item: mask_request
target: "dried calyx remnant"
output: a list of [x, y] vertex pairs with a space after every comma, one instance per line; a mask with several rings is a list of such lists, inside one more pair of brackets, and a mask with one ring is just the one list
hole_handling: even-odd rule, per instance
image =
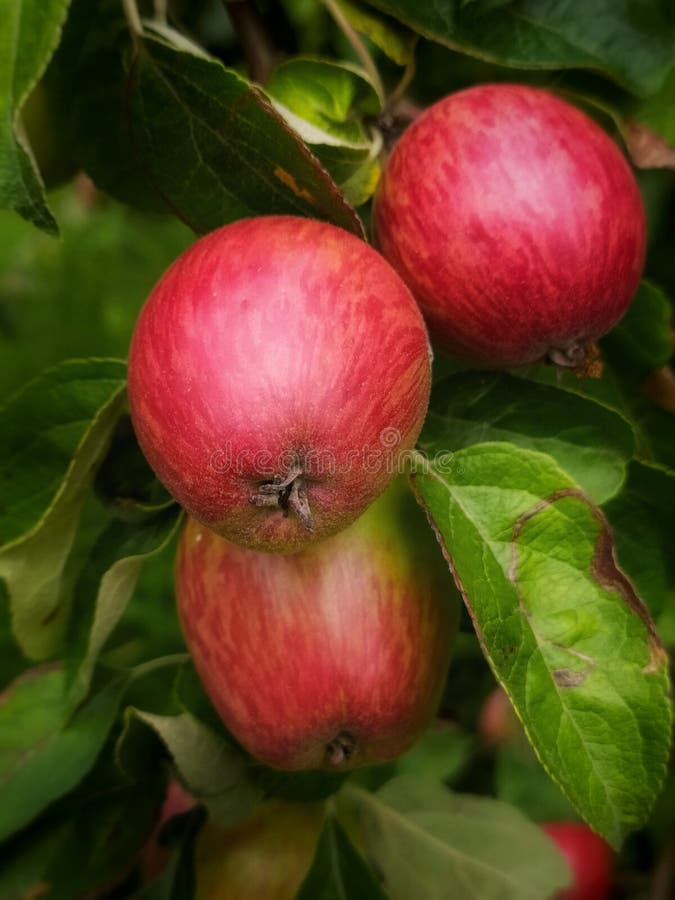
[[329, 765], [336, 768], [350, 760], [356, 750], [356, 740], [352, 734], [346, 731], [340, 733], [331, 741], [326, 746], [326, 760]]
[[308, 531], [313, 531], [313, 519], [303, 480], [303, 468], [300, 462], [296, 461], [285, 476], [275, 476], [272, 480], [261, 483], [256, 494], [251, 497], [251, 503], [259, 507], [273, 506], [281, 508], [285, 516], [293, 512]]

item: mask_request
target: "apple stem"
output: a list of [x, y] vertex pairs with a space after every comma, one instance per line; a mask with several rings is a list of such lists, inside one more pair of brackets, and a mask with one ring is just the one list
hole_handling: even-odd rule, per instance
[[260, 485], [257, 493], [250, 498], [253, 505], [260, 507], [271, 506], [280, 507], [286, 517], [291, 510], [296, 514], [302, 524], [308, 531], [312, 532], [314, 528], [312, 515], [306, 491], [302, 481], [303, 469], [300, 463], [296, 462], [291, 468], [285, 477], [277, 476], [270, 482], [266, 482]]
[[329, 765], [337, 768], [352, 757], [356, 749], [356, 741], [353, 735], [348, 732], [340, 732], [335, 738], [326, 745], [326, 759]]

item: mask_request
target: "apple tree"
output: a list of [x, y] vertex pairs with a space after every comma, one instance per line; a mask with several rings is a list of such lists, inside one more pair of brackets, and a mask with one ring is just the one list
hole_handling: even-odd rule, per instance
[[0, 900], [325, 898], [527, 900], [675, 897], [675, 774], [671, 760], [670, 652], [675, 646], [675, 382], [672, 301], [675, 291], [675, 7], [665, 0], [443, 0], [0, 0], [0, 389]]

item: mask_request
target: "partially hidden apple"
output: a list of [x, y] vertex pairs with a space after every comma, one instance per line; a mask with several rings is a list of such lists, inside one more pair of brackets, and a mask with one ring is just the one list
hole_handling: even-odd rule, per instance
[[190, 519], [178, 547], [175, 579], [179, 613], [188, 649], [208, 695], [230, 731], [251, 754], [271, 766], [289, 770], [316, 769], [339, 771], [394, 758], [409, 748], [427, 725], [437, 707], [447, 671], [459, 610], [457, 596], [439, 547], [405, 483], [398, 480], [348, 530], [292, 556], [264, 554], [237, 547]]
[[573, 875], [573, 885], [556, 896], [556, 900], [605, 900], [609, 897], [612, 878], [612, 851], [608, 844], [584, 823], [571, 821], [545, 822], [541, 827], [555, 843], [567, 859]]
[[515, 712], [507, 695], [501, 687], [497, 687], [490, 692], [483, 703], [478, 717], [478, 732], [485, 744], [492, 747], [496, 747], [510, 742], [520, 735], [522, 729]]
[[324, 814], [323, 804], [294, 803], [271, 801], [258, 807], [250, 819], [234, 827], [226, 827], [213, 823], [206, 823], [197, 837], [194, 862], [196, 890], [195, 900], [293, 900], [312, 863], [322, 825]]
[[589, 346], [615, 324], [630, 304], [643, 269], [646, 237], [645, 216], [638, 188], [627, 161], [606, 132], [581, 111], [547, 91], [516, 84], [483, 84], [452, 94], [428, 108], [404, 133], [389, 158], [374, 201], [375, 243], [402, 276], [421, 305], [435, 345], [473, 365], [493, 367], [516, 366], [547, 358], [561, 366], [581, 367], [586, 363]]
[[238, 221], [201, 238], [172, 265], [153, 290], [137, 322], [130, 349], [128, 387], [132, 419], [141, 448], [162, 483], [195, 519], [238, 544], [268, 551], [291, 552], [345, 528], [382, 492], [417, 439], [427, 408], [430, 385], [430, 352], [424, 321], [411, 294], [392, 268], [373, 248], [351, 234], [323, 222], [287, 216], [267, 216]]
[[165, 868], [171, 858], [171, 850], [161, 843], [161, 833], [164, 826], [170, 819], [188, 812], [195, 806], [197, 800], [173, 777], [167, 785], [167, 791], [160, 812], [159, 817], [152, 832], [146, 841], [140, 853], [140, 865], [143, 881], [148, 882], [156, 878]]

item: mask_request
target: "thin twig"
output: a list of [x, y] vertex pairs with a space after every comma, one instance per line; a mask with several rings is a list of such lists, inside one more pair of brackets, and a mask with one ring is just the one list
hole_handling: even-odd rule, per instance
[[[391, 110], [395, 110], [396, 106], [402, 99], [415, 74], [416, 68], [415, 45], [411, 50], [411, 54], [400, 80], [387, 99], [387, 109]], [[418, 42], [415, 39], [415, 44]]]
[[165, 25], [168, 21], [168, 0], [154, 0], [155, 21]]
[[367, 48], [361, 38], [346, 17], [336, 0], [324, 0], [324, 4], [339, 27], [351, 45], [367, 73], [378, 95], [384, 100], [385, 95], [384, 88], [379, 73]]
[[139, 12], [136, 4], [136, 0], [122, 0], [122, 4], [124, 12], [134, 44], [138, 43], [143, 34], [143, 27]]
[[278, 52], [254, 3], [249, 0], [223, 0], [228, 16], [244, 50], [246, 58], [249, 77], [258, 84], [265, 85], [278, 59]]

